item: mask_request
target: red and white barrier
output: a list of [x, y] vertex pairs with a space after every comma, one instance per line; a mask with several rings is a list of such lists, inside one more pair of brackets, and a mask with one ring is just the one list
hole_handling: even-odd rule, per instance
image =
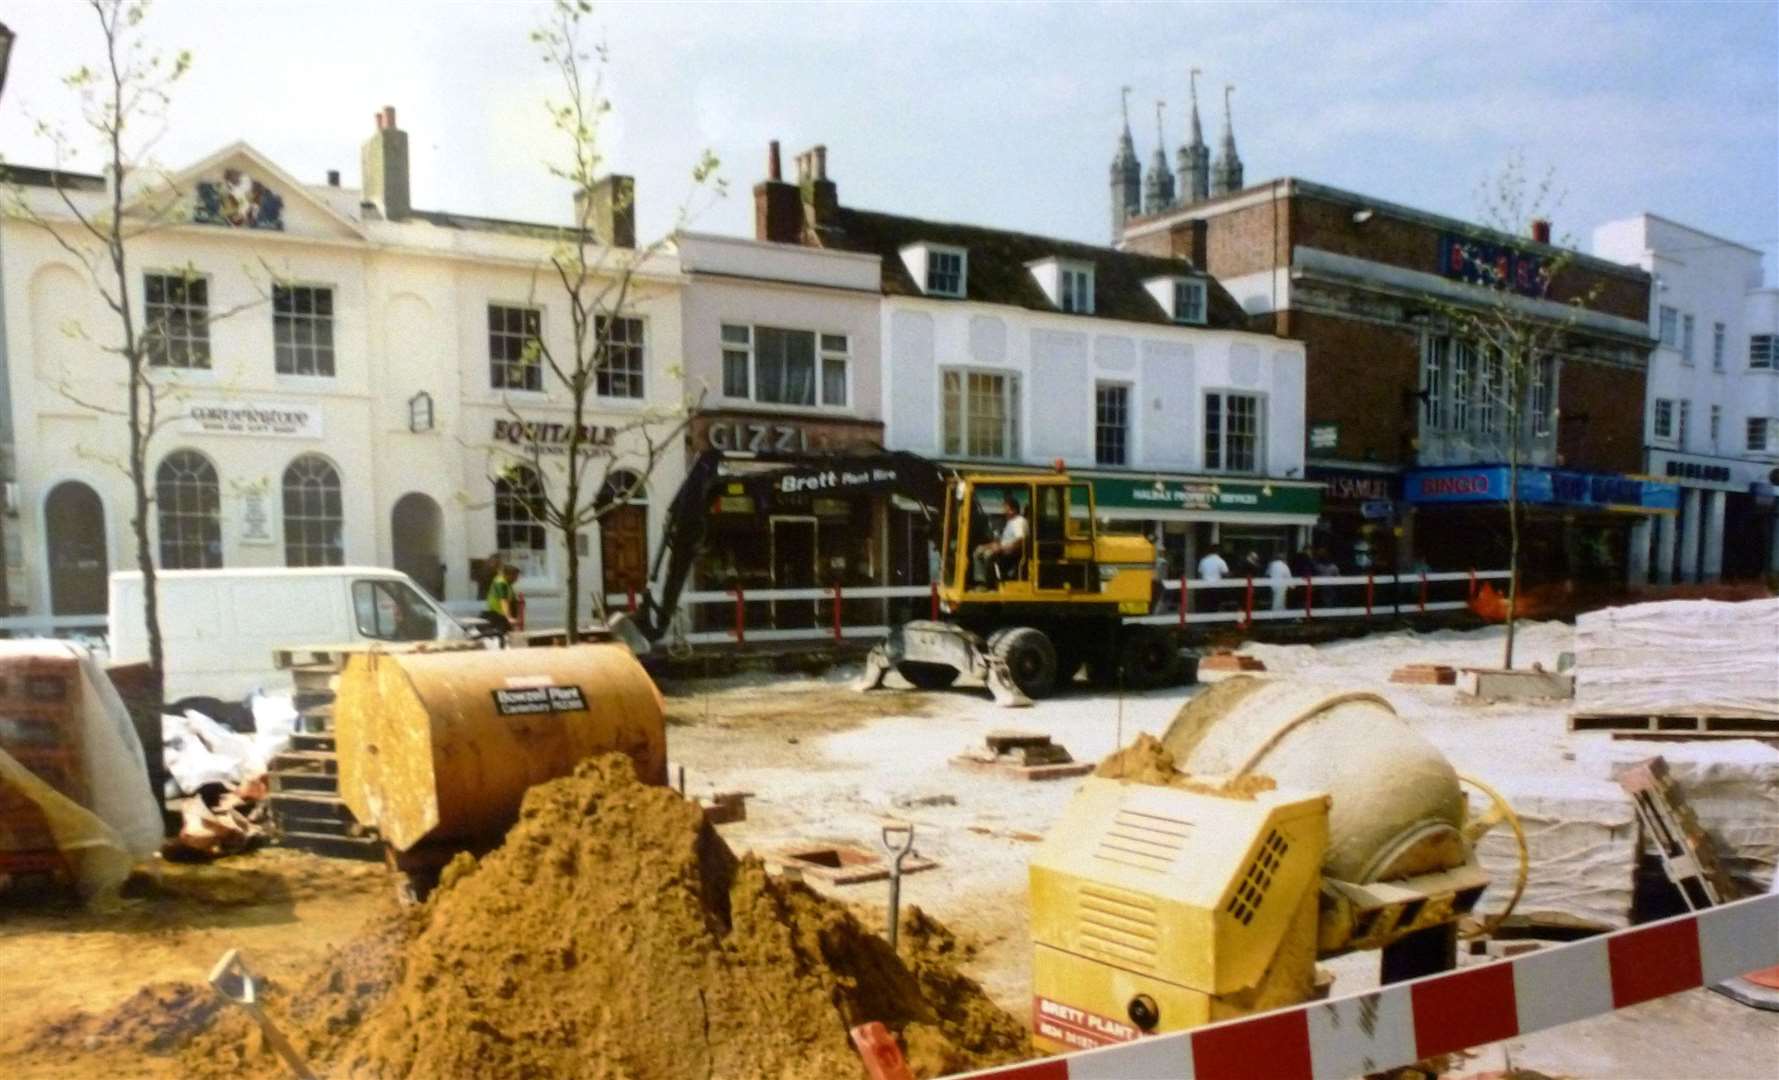
[[1308, 1004], [1114, 1046], [962, 1075], [1005, 1080], [1316, 1080], [1351, 1077], [1407, 1065], [1431, 1056], [1501, 1041], [1724, 980], [1779, 963], [1779, 894], [1769, 894], [1504, 960], [1456, 970], [1329, 1001]]

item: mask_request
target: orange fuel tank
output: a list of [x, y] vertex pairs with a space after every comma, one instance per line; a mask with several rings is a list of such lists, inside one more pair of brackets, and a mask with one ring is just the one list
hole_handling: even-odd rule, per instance
[[615, 643], [428, 653], [368, 652], [351, 658], [339, 681], [334, 720], [342, 799], [361, 822], [374, 826], [391, 848], [405, 852], [419, 844], [476, 847], [496, 845], [516, 818], [523, 795], [533, 785], [568, 774], [586, 756], [615, 751], [630, 755], [642, 782], [660, 784], [666, 780], [665, 709], [659, 690], [628, 649]]

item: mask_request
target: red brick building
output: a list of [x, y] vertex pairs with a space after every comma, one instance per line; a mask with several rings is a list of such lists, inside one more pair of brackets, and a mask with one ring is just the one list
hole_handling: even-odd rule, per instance
[[[1477, 262], [1535, 269], [1560, 253], [1547, 237], [1514, 236], [1323, 185], [1287, 178], [1123, 220], [1121, 248], [1186, 258], [1216, 276], [1246, 309], [1255, 327], [1306, 342], [1306, 434], [1310, 477], [1327, 483], [1319, 539], [1343, 567], [1427, 564], [1438, 570], [1505, 565], [1504, 463], [1500, 413], [1485, 390], [1501, 371], [1484, 353], [1455, 334], [1443, 313], [1453, 307], [1486, 307], [1499, 301], [1501, 293], [1473, 282]], [[1568, 261], [1544, 295], [1515, 295], [1510, 301], [1526, 316], [1566, 326], [1561, 351], [1540, 366], [1528, 389], [1527, 415], [1533, 432], [1520, 491], [1529, 514], [1527, 575], [1535, 579], [1636, 580], [1647, 572], [1637, 557], [1653, 515], [1668, 511], [1672, 488], [1639, 479], [1651, 279], [1637, 269], [1565, 251]]]

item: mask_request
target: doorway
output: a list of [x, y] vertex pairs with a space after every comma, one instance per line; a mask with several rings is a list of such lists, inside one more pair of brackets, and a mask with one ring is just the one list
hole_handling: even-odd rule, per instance
[[442, 514], [440, 507], [433, 499], [423, 493], [411, 492], [399, 498], [392, 510], [391, 528], [394, 568], [407, 575], [434, 598], [442, 601], [445, 591], [445, 568], [441, 548]]
[[[772, 555], [772, 584], [775, 589], [815, 588], [818, 582], [817, 519], [813, 516], [774, 516], [770, 518]], [[779, 628], [804, 628], [816, 625], [817, 600], [803, 601], [773, 601], [773, 624]]]
[[53, 488], [45, 500], [45, 537], [52, 615], [103, 614], [107, 609], [108, 563], [103, 503], [92, 487], [77, 481], [66, 481]]
[[639, 594], [645, 590], [647, 575], [647, 509], [643, 506], [631, 504], [612, 507], [599, 518], [601, 562], [604, 596], [625, 596], [632, 592]]

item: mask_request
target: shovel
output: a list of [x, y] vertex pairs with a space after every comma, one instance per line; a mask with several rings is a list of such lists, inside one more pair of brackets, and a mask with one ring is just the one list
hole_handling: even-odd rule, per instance
[[209, 983], [223, 999], [238, 1006], [255, 1021], [269, 1044], [299, 1080], [318, 1080], [316, 1075], [301, 1058], [294, 1048], [268, 1017], [257, 1002], [255, 979], [236, 949], [230, 949], [218, 962], [209, 975]]

